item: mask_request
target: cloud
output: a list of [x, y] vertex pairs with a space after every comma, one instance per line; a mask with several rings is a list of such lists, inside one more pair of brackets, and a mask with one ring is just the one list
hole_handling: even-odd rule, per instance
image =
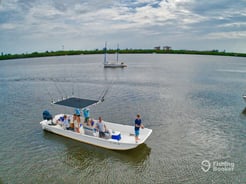
[[[111, 0], [103, 1], [95, 0], [91, 1], [69, 0], [45, 0], [41, 1], [35, 0], [31, 1], [23, 0], [2, 0], [0, 3], [0, 51], [7, 52], [27, 52], [49, 50], [59, 50], [63, 44], [68, 49], [91, 49], [103, 47], [104, 41], [113, 42], [121, 42], [125, 48], [152, 48], [157, 45], [170, 45], [175, 49], [186, 46], [187, 49], [200, 49], [201, 44], [208, 49], [211, 47], [211, 40], [216, 40], [215, 45], [220, 49], [224, 49], [218, 42], [225, 43], [225, 40], [231, 40], [231, 44], [226, 45], [227, 50], [234, 50], [233, 41], [240, 39], [241, 48], [240, 52], [246, 52], [246, 48], [242, 41], [246, 41], [245, 35], [246, 5], [246, 1], [242, 0], [234, 1], [225, 0], [209, 1], [208, 2], [195, 0], [127, 0], [115, 1]], [[27, 42], [29, 45], [22, 45]], [[197, 48], [190, 48], [191, 45]]]
[[246, 38], [246, 31], [239, 31], [241, 32], [233, 31], [235, 32], [229, 31], [231, 32], [223, 32], [213, 33], [209, 33], [207, 36], [208, 39], [231, 39], [235, 40], [237, 39]]

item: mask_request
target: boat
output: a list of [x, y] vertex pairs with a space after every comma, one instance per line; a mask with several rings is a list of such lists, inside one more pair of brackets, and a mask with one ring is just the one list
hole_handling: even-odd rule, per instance
[[110, 63], [107, 59], [107, 43], [105, 43], [104, 54], [104, 68], [123, 68], [128, 66], [122, 62], [119, 63], [119, 46], [117, 46], [117, 57], [116, 62], [112, 62], [111, 60]]
[[[134, 132], [134, 126], [118, 124], [119, 123], [106, 122], [104, 121], [108, 131], [103, 138], [99, 137], [99, 132], [96, 131], [95, 126], [96, 122], [92, 127], [82, 123], [81, 127], [79, 132], [75, 132], [74, 130], [68, 129], [61, 125], [56, 123], [65, 115], [71, 119], [73, 115], [69, 114], [58, 114], [53, 117], [48, 111], [43, 111], [43, 119], [40, 123], [43, 130], [62, 136], [78, 141], [100, 147], [112, 150], [128, 150], [133, 149], [144, 143], [151, 134], [153, 129], [146, 128], [140, 129], [140, 137], [139, 135], [140, 140], [136, 142]], [[53, 103], [56, 104], [76, 108], [76, 110], [81, 109], [87, 108], [92, 105], [99, 104], [102, 100], [99, 101], [72, 97]], [[81, 122], [84, 122], [84, 117], [81, 117]], [[95, 122], [98, 120], [94, 120]]]

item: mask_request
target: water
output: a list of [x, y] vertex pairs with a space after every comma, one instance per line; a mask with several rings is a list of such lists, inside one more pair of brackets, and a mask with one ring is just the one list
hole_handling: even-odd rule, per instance
[[[0, 183], [122, 183], [246, 183], [246, 116], [243, 112], [246, 105], [241, 96], [245, 92], [246, 74], [246, 58], [211, 56], [179, 55], [119, 55], [129, 66], [124, 69], [104, 69], [102, 63], [103, 55], [88, 55], [40, 58], [0, 61], [0, 112], [1, 126], [0, 133], [1, 137], [0, 166]], [[111, 85], [104, 102], [91, 109], [91, 115], [96, 118], [101, 115], [104, 120], [126, 124], [132, 124], [137, 113], [141, 113], [144, 126], [153, 129], [153, 133], [145, 143], [136, 149], [122, 152], [106, 150], [81, 143], [46, 132], [42, 130], [39, 123], [42, 119], [43, 110], [48, 109], [53, 115], [62, 112], [73, 113], [73, 109], [49, 104], [52, 100], [73, 94], [82, 98], [98, 99], [104, 90]], [[213, 162], [225, 162], [234, 164], [233, 171], [214, 171]], [[212, 164], [208, 172], [204, 172], [201, 167], [206, 168], [201, 162], [207, 160]]]

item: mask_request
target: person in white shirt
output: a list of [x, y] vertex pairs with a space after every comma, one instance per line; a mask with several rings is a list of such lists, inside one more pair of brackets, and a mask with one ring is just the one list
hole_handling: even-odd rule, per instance
[[96, 124], [96, 128], [99, 132], [99, 137], [104, 138], [105, 136], [105, 135], [107, 128], [104, 122], [100, 116], [99, 119], [97, 123]]

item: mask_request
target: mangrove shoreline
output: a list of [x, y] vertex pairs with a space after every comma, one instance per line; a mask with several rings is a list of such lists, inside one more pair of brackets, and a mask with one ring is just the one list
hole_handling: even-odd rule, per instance
[[[224, 52], [220, 52], [217, 50], [205, 51], [185, 50], [165, 50], [145, 49], [126, 49], [122, 50], [118, 50], [119, 54], [155, 54], [184, 54], [205, 55], [212, 55], [225, 56], [246, 57], [246, 53], [242, 53]], [[56, 56], [77, 55], [100, 54], [104, 54], [105, 50], [99, 50], [95, 49], [97, 50], [70, 50], [66, 51], [64, 50], [56, 51], [36, 52], [31, 53], [15, 54], [3, 54], [3, 52], [0, 56], [0, 60], [16, 59], [23, 58], [45, 57]], [[110, 49], [112, 50], [107, 50], [107, 54], [111, 54], [118, 52], [115, 50]]]

